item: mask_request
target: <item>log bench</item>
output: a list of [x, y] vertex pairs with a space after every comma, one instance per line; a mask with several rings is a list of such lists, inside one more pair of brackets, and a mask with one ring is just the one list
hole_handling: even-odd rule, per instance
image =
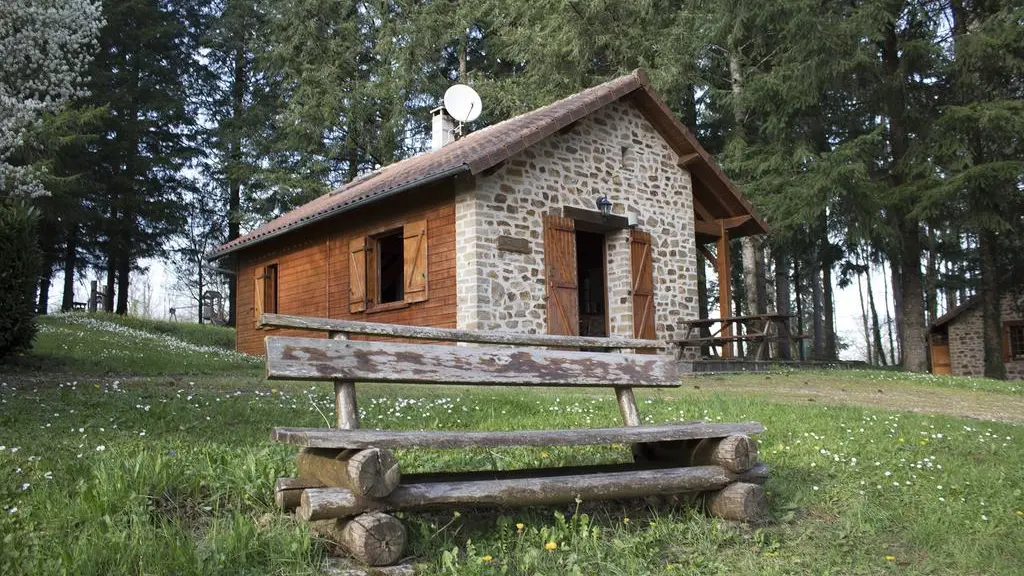
[[[315, 526], [360, 561], [372, 566], [387, 566], [401, 559], [406, 541], [404, 525], [389, 513], [451, 507], [500, 507], [546, 505], [598, 500], [701, 494], [708, 513], [732, 520], [759, 521], [766, 516], [767, 505], [763, 488], [768, 469], [757, 460], [757, 443], [749, 437], [765, 430], [760, 423], [694, 423], [642, 426], [633, 388], [678, 388], [677, 351], [667, 343], [649, 340], [522, 334], [417, 327], [265, 314], [260, 326], [328, 332], [329, 339], [271, 335], [266, 338], [268, 380], [334, 381], [337, 428], [274, 428], [271, 439], [299, 446], [296, 477], [277, 480], [275, 498], [278, 506]], [[620, 427], [503, 431], [401, 431], [360, 429], [355, 382], [491, 386], [613, 387], [624, 425]], [[630, 463], [514, 470], [403, 474], [393, 449], [451, 449], [493, 447], [612, 445], [631, 445], [633, 459]], [[392, 339], [388, 341], [350, 340], [349, 335]]]

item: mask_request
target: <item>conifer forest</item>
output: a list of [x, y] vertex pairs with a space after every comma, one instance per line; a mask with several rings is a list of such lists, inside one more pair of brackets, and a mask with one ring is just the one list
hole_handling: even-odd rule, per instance
[[[927, 372], [929, 326], [946, 312], [968, 302], [981, 302], [986, 376], [1005, 375], [1000, 302], [1024, 291], [1024, 6], [1019, 0], [634, 0], [4, 0], [0, 5], [0, 200], [7, 211], [30, 212], [34, 247], [32, 306], [39, 315], [73, 308], [76, 281], [99, 278], [105, 297], [100, 309], [128, 314], [130, 286], [146, 259], [164, 258], [197, 295], [208, 282], [224, 282], [231, 303], [236, 286], [203, 256], [266, 220], [374, 169], [425, 151], [430, 147], [430, 111], [454, 82], [472, 85], [486, 103], [476, 129], [527, 111], [638, 68], [750, 199], [771, 233], [734, 241], [733, 283], [737, 312], [776, 311], [799, 315], [810, 359], [835, 360], [845, 343], [836, 335], [834, 292], [845, 286], [859, 287], [866, 362]], [[717, 305], [713, 273], [702, 279], [701, 305], [713, 316]]]

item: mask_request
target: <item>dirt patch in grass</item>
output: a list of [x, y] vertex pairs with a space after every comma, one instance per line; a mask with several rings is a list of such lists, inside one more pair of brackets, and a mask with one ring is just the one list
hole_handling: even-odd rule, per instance
[[831, 378], [814, 374], [770, 374], [772, 375], [711, 376], [697, 377], [691, 385], [684, 386], [684, 390], [694, 393], [715, 393], [749, 395], [764, 398], [774, 402], [797, 403], [817, 403], [842, 406], [859, 406], [931, 414], [941, 414], [1024, 425], [1024, 397], [1004, 393], [921, 386], [896, 380], [886, 382]]

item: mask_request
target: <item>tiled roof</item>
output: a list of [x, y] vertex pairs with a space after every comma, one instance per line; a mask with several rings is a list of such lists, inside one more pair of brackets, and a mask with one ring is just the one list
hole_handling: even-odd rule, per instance
[[543, 107], [471, 133], [446, 146], [394, 163], [362, 177], [266, 223], [255, 230], [221, 246], [209, 255], [210, 260], [219, 258], [237, 250], [363, 204], [464, 171], [476, 174], [494, 166], [593, 112], [636, 91], [644, 97], [645, 112], [659, 116], [660, 122], [654, 122], [669, 142], [678, 148], [681, 144], [688, 152], [699, 151], [713, 178], [724, 179], [726, 187], [745, 208], [752, 210], [693, 137], [679, 122], [652, 90], [644, 73], [637, 69], [632, 73], [588, 89]]

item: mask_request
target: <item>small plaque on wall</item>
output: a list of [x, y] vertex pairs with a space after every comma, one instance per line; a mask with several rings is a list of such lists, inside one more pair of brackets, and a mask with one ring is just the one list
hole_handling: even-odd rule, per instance
[[531, 252], [529, 239], [520, 238], [504, 235], [497, 238], [497, 246], [500, 251], [515, 252], [515, 253], [528, 254]]

